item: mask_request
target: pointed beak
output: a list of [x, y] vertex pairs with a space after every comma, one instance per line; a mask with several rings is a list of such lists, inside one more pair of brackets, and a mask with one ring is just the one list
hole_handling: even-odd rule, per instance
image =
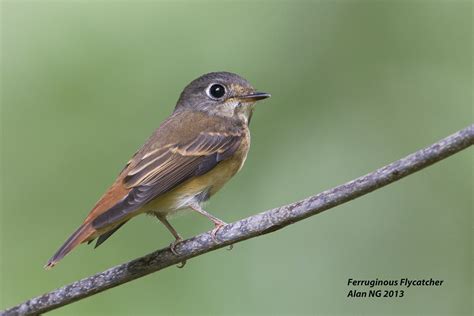
[[244, 102], [253, 102], [265, 99], [270, 97], [272, 96], [268, 93], [262, 92], [256, 92], [246, 95], [240, 96], [237, 98], [241, 100]]

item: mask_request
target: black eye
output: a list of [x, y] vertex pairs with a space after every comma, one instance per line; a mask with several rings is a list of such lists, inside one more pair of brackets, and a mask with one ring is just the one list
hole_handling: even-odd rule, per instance
[[208, 94], [211, 98], [218, 99], [224, 96], [226, 92], [225, 88], [223, 85], [219, 84], [213, 84], [209, 87], [208, 92]]

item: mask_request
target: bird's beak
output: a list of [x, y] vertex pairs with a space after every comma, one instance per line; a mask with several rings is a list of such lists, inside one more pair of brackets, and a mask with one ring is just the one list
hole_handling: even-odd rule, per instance
[[265, 99], [270, 97], [272, 96], [268, 93], [262, 92], [256, 92], [246, 95], [236, 97], [238, 98], [238, 99], [243, 101], [244, 102], [253, 102]]

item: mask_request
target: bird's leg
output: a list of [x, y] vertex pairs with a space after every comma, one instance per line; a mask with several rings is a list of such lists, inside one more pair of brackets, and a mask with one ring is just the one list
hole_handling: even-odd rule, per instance
[[[154, 212], [155, 215], [158, 219], [171, 233], [175, 238], [175, 241], [170, 244], [170, 249], [173, 254], [177, 256], [178, 256], [178, 252], [176, 251], [176, 247], [183, 239], [180, 235], [169, 222], [166, 218], [165, 216], [159, 215], [155, 213]], [[177, 267], [182, 268], [186, 263], [186, 261], [184, 261]]]
[[193, 204], [188, 207], [206, 217], [214, 223], [215, 227], [212, 231], [211, 235], [213, 239], [216, 243], [219, 242], [216, 235], [219, 229], [225, 225], [228, 224], [223, 221], [217, 218], [211, 214], [202, 209], [200, 205], [196, 203]]

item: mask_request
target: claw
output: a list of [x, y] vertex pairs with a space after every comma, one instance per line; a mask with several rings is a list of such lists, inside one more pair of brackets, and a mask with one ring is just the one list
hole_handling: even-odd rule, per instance
[[186, 265], [186, 260], [185, 260], [181, 262], [176, 266], [176, 267], [181, 269], [182, 268]]
[[[217, 238], [217, 234], [220, 229], [224, 226], [227, 225], [225, 222], [220, 222], [222, 223], [215, 223], [216, 226], [215, 227], [211, 232], [211, 236], [214, 241], [214, 242], [218, 243], [221, 241]], [[234, 246], [235, 245], [232, 244], [228, 245], [227, 250], [232, 250]]]
[[176, 246], [181, 242], [182, 242], [183, 239], [182, 238], [178, 238], [173, 242], [169, 245], [171, 251], [175, 256], [179, 256], [179, 254], [176, 250]]
[[[171, 251], [175, 256], [179, 256], [179, 254], [176, 250], [176, 246], [184, 240], [182, 238], [178, 238], [173, 242], [169, 245]], [[186, 264], [186, 259], [176, 266], [179, 268], [183, 268]]]
[[215, 241], [213, 242], [218, 243], [221, 241], [217, 238], [217, 234], [220, 229], [224, 226], [226, 225], [226, 223], [221, 221], [219, 222], [216, 221], [215, 223], [214, 221], [215, 227], [211, 232], [211, 238]]

